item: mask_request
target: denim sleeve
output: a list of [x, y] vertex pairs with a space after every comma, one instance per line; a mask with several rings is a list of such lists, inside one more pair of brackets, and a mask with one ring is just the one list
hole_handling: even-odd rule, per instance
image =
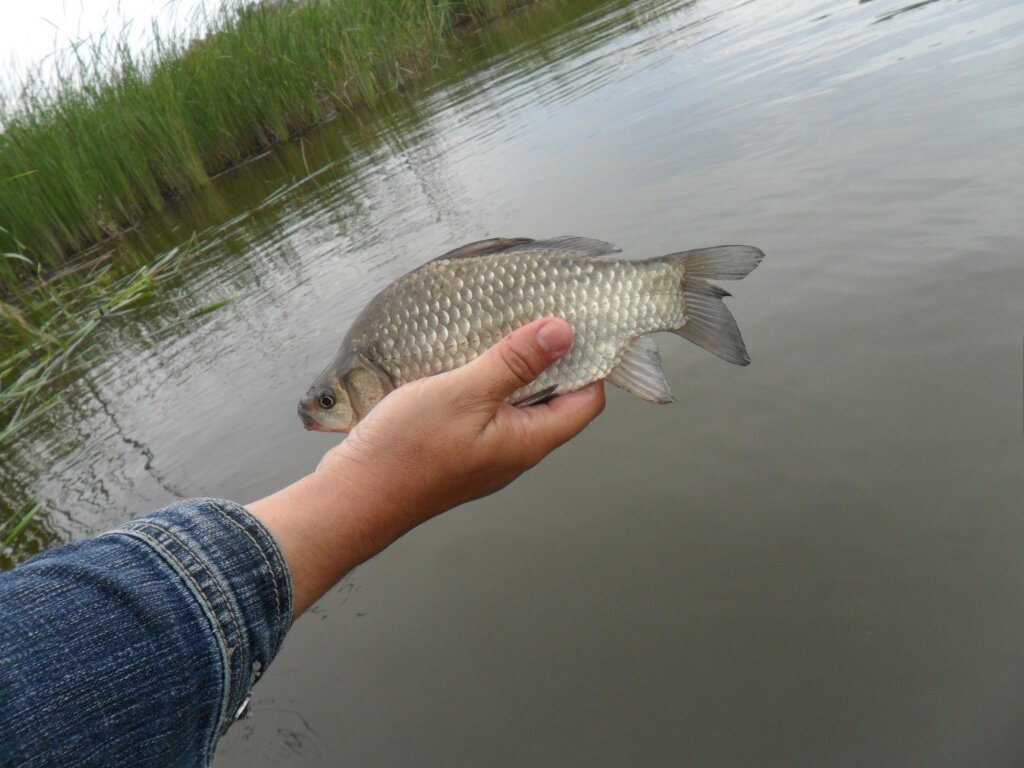
[[200, 499], [173, 505], [97, 537], [51, 550], [0, 576], [0, 766], [207, 766], [217, 741], [247, 704], [250, 688], [277, 653], [292, 620], [293, 600], [289, 569], [272, 535], [246, 509], [227, 501]]

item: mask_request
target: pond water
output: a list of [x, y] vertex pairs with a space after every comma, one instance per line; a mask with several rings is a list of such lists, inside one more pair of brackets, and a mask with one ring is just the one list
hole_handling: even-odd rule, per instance
[[[768, 256], [730, 300], [754, 364], [738, 369], [671, 335], [659, 339], [667, 378], [680, 402], [657, 408], [610, 387], [607, 412], [585, 433], [504, 491], [433, 520], [352, 574], [295, 625], [282, 653], [254, 692], [252, 717], [237, 724], [221, 744], [216, 766], [402, 765], [1019, 766], [1024, 762], [1024, 199], [1024, 3], [866, 0], [575, 2], [530, 8], [467, 38], [455, 58], [427, 82], [380, 105], [377, 117], [350, 117], [219, 180], [214, 189], [139, 233], [138, 247], [156, 252], [188, 242], [195, 262], [158, 300], [115, 325], [94, 349], [88, 374], [3, 457], [4, 495], [39, 498], [46, 513], [30, 529], [31, 548], [88, 535], [183, 496], [208, 495], [250, 501], [308, 472], [338, 437], [304, 432], [294, 407], [366, 300], [401, 273], [456, 245], [484, 237], [577, 234], [611, 240], [635, 258], [733, 241], [761, 246]], [[188, 313], [224, 298], [232, 303], [193, 320]]]

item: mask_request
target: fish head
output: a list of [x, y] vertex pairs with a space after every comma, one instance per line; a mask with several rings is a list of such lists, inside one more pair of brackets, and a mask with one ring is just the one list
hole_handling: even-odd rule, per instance
[[342, 382], [332, 374], [325, 373], [317, 379], [301, 400], [298, 409], [299, 416], [307, 430], [338, 432], [348, 432], [355, 426], [357, 419], [348, 394]]
[[304, 426], [308, 430], [335, 432], [348, 432], [381, 400], [394, 388], [390, 378], [380, 368], [361, 356], [348, 356], [340, 365], [332, 366], [315, 381], [300, 402], [298, 412]]

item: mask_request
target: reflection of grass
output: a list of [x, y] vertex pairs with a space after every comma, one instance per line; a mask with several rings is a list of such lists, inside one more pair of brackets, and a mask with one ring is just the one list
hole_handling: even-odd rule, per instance
[[[14, 292], [13, 303], [0, 299], [0, 452], [12, 448], [13, 438], [29, 428], [73, 391], [75, 380], [91, 364], [87, 351], [98, 332], [109, 333], [119, 318], [139, 318], [135, 311], [153, 307], [153, 300], [164, 294], [165, 284], [181, 278], [181, 267], [192, 262], [197, 249], [193, 240], [183, 246], [171, 249], [143, 266], [132, 266], [147, 256], [122, 250], [117, 266], [109, 254], [95, 262], [45, 279], [40, 276], [25, 282]], [[23, 502], [25, 489], [5, 488], [0, 497], [0, 570], [13, 566], [18, 561], [53, 544], [53, 536], [39, 521], [40, 503]], [[196, 321], [234, 302], [233, 297], [202, 306], [167, 327], [175, 328]], [[176, 303], [169, 306], [174, 313], [181, 312]]]
[[182, 260], [182, 249], [172, 249], [153, 262], [121, 276], [115, 274], [113, 265], [108, 261], [94, 266], [86, 272], [48, 281], [39, 278], [14, 290], [13, 302], [0, 300], [0, 446], [61, 397], [60, 379], [72, 371], [80, 348], [106, 320], [117, 317], [152, 292], [160, 279]]
[[61, 68], [56, 87], [41, 80], [28, 81], [16, 101], [0, 104], [0, 227], [0, 287], [14, 288], [29, 270], [21, 253], [48, 270], [60, 265], [68, 254], [132, 225], [144, 211], [161, 208], [167, 198], [207, 183], [210, 177], [339, 112], [375, 102], [381, 93], [436, 63], [446, 39], [459, 23], [501, 13], [513, 0], [285, 0], [275, 3], [235, 5], [211, 18], [201, 39], [189, 44], [161, 37], [147, 53], [136, 54], [122, 41], [79, 46]]

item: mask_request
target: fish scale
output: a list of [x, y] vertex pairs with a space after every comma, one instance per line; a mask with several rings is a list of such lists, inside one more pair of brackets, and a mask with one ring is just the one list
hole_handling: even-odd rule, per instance
[[751, 246], [720, 246], [635, 262], [610, 256], [619, 250], [611, 244], [574, 236], [549, 240], [495, 239], [468, 244], [433, 260], [392, 282], [371, 301], [351, 327], [334, 362], [314, 383], [299, 407], [307, 428], [347, 431], [391, 389], [413, 380], [447, 371], [470, 362], [518, 327], [545, 316], [562, 316], [574, 326], [575, 340], [570, 352], [509, 398], [518, 404], [573, 391], [602, 378], [655, 403], [674, 400], [661, 370], [657, 348], [648, 333], [671, 330], [737, 365], [749, 362], [738, 328], [721, 299], [729, 294], [705, 280], [709, 278], [738, 279], [754, 268], [764, 255]]
[[[514, 329], [544, 316], [562, 316], [575, 326], [576, 340], [569, 354], [546, 371], [533, 383], [516, 391], [512, 400], [522, 400], [553, 386], [568, 392], [605, 377], [621, 360], [621, 350], [632, 337], [682, 325], [682, 290], [675, 270], [664, 264], [613, 260], [551, 250], [542, 250], [513, 256], [503, 254], [436, 261], [389, 286], [355, 342], [370, 351], [370, 356], [398, 385], [468, 363]], [[454, 299], [440, 300], [436, 297], [454, 288]]]

